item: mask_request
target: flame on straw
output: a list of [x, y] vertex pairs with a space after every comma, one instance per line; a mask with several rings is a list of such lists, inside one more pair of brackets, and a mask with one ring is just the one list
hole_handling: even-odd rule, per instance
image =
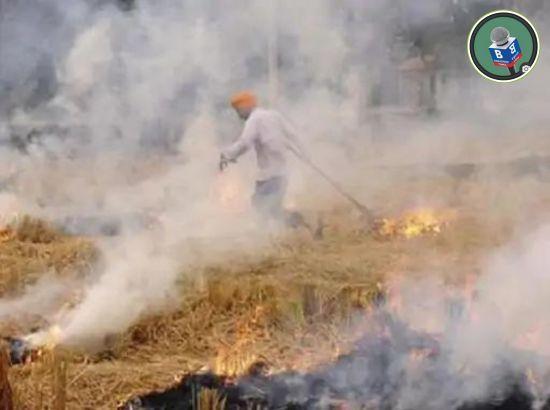
[[222, 209], [231, 212], [241, 212], [246, 210], [249, 205], [249, 198], [247, 198], [246, 191], [241, 178], [237, 175], [227, 172], [223, 174], [220, 174], [216, 180], [212, 196]]
[[378, 234], [383, 237], [402, 237], [408, 239], [424, 235], [438, 235], [456, 216], [456, 212], [452, 210], [439, 211], [425, 208], [407, 212], [396, 218], [385, 218], [380, 220], [376, 230]]

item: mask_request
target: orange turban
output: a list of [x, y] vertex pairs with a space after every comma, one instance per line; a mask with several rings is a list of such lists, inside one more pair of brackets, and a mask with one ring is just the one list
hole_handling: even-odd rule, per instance
[[231, 99], [231, 104], [235, 109], [240, 108], [253, 108], [257, 106], [257, 99], [255, 95], [251, 92], [247, 91], [243, 91], [234, 95]]

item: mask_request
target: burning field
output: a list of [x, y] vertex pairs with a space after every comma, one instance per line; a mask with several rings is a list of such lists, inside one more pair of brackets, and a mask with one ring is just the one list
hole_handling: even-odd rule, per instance
[[415, 209], [404, 213], [404, 214], [394, 218], [382, 218], [374, 222], [374, 233], [380, 238], [386, 238], [388, 239], [401, 238], [409, 239], [425, 235], [439, 235], [456, 217], [456, 210]]
[[[134, 124], [104, 125], [104, 107], [114, 107], [108, 97], [86, 105], [100, 79], [94, 79], [75, 101], [90, 117], [94, 146], [54, 144], [42, 156], [23, 153], [7, 186], [24, 212], [39, 217], [19, 217], [0, 226], [0, 336], [4, 342], [0, 365], [0, 409], [107, 409], [140, 410], [187, 409], [333, 409], [406, 410], [549, 409], [550, 383], [548, 302], [550, 295], [545, 259], [550, 234], [544, 230], [530, 237], [548, 218], [547, 177], [550, 157], [529, 156], [500, 161], [446, 163], [446, 158], [437, 158], [438, 164], [398, 165], [397, 143], [371, 144], [361, 128], [342, 139], [345, 149], [334, 142], [311, 141], [314, 162], [292, 165], [293, 178], [285, 199], [293, 229], [274, 229], [251, 212], [252, 174], [243, 162], [220, 173], [212, 160], [220, 148], [217, 127], [230, 129], [217, 97], [187, 125], [175, 154], [146, 149], [127, 152]], [[115, 24], [100, 24], [81, 38], [75, 64], [95, 46], [109, 48]], [[114, 120], [126, 119], [133, 103], [160, 90], [189, 90], [189, 84], [153, 84], [123, 97]], [[161, 116], [134, 134], [161, 137], [157, 125], [166, 122], [162, 103], [148, 98], [145, 106], [135, 104], [135, 118], [157, 106]], [[347, 111], [332, 98], [322, 111], [321, 93], [310, 97], [311, 106], [298, 107], [297, 113], [312, 111], [310, 119]], [[120, 90], [110, 82], [122, 68], [147, 66], [158, 58], [156, 45], [151, 60], [137, 53], [138, 62], [105, 68], [105, 90]], [[198, 27], [196, 33], [175, 33], [169, 38], [202, 38], [208, 31]], [[125, 84], [140, 78], [161, 78], [154, 66], [151, 74], [136, 72]], [[345, 122], [326, 116], [329, 125]], [[171, 61], [172, 46], [162, 60]], [[193, 73], [207, 73], [198, 65]], [[186, 27], [179, 19], [173, 27]], [[174, 123], [183, 121], [178, 111]], [[155, 44], [164, 44], [164, 33]], [[164, 26], [162, 18], [152, 26]]]
[[[0, 249], [6, 271], [3, 289], [8, 301], [42, 278], [43, 272], [68, 280], [71, 286], [60, 288], [54, 301], [48, 302], [50, 312], [2, 316], [6, 370], [11, 390], [3, 383], [16, 408], [34, 408], [207, 409], [296, 408], [435, 409], [543, 409], [547, 395], [542, 340], [545, 330], [526, 327], [521, 333], [490, 339], [482, 331], [488, 312], [484, 283], [478, 279], [488, 252], [494, 252], [510, 239], [511, 231], [503, 224], [476, 217], [473, 208], [414, 207], [400, 213], [389, 212], [369, 230], [343, 208], [324, 215], [325, 230], [323, 239], [288, 233], [259, 254], [243, 252], [216, 263], [189, 265], [178, 283], [179, 302], [153, 314], [145, 314], [125, 332], [108, 334], [98, 346], [85, 350], [62, 343], [58, 323], [83, 299], [79, 290], [102, 262], [92, 238], [71, 237], [32, 219], [7, 228]], [[497, 356], [487, 351], [486, 340], [499, 343]]]
[[[429, 410], [550, 410], [550, 263], [547, 254], [550, 247], [550, 140], [548, 134], [547, 60], [533, 58], [519, 74], [530, 78], [512, 85], [484, 82], [462, 52], [475, 21], [492, 9], [513, 8], [526, 14], [544, 38], [550, 26], [550, 3], [542, 0], [344, 0], [247, 0], [235, 5], [219, 0], [42, 0], [35, 2], [0, 0], [0, 410], [24, 409], [219, 410], [294, 409]], [[525, 45], [521, 34], [509, 32]]]

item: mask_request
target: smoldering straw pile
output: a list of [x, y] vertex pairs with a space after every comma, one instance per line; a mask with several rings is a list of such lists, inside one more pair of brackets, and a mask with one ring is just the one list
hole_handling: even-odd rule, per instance
[[[342, 408], [393, 409], [401, 408], [428, 409], [450, 408], [463, 410], [504, 409], [532, 410], [539, 399], [534, 396], [527, 376], [514, 373], [513, 367], [504, 361], [498, 371], [503, 376], [482, 399], [469, 399], [462, 397], [461, 386], [466, 383], [467, 375], [454, 376], [449, 374], [448, 361], [438, 340], [427, 334], [414, 332], [385, 312], [383, 305], [377, 305], [379, 310], [370, 318], [372, 327], [356, 344], [355, 349], [315, 372], [309, 373], [290, 372], [268, 375], [268, 364], [260, 361], [252, 364], [247, 373], [238, 378], [234, 378], [207, 373], [185, 375], [178, 384], [166, 391], [147, 394], [130, 400], [118, 408], [125, 410], [142, 410], [186, 408], [191, 409], [207, 407], [215, 403], [214, 408], [239, 409], [293, 409]], [[415, 383], [416, 401], [402, 403], [403, 390], [411, 388]], [[445, 386], [449, 377], [455, 377], [455, 392], [449, 392]], [[550, 404], [542, 402], [535, 408], [548, 409]], [[417, 377], [415, 381], [408, 380], [409, 377]]]
[[[377, 277], [376, 273], [404, 270], [410, 273], [420, 269], [432, 270], [439, 266], [436, 258], [415, 267], [414, 262], [418, 247], [434, 247], [440, 255], [466, 261], [477, 249], [497, 246], [500, 240], [491, 235], [482, 242], [483, 230], [461, 219], [437, 235], [430, 234], [412, 239], [377, 240], [350, 230], [342, 232], [342, 216], [329, 221], [328, 239], [318, 243], [291, 242], [261, 260], [239, 261], [232, 271], [224, 263], [205, 273], [206, 287], [188, 284], [182, 289], [184, 302], [173, 315], [167, 312], [142, 321], [120, 337], [119, 341], [88, 358], [78, 354], [60, 355], [67, 367], [67, 391], [69, 403], [102, 403], [112, 408], [119, 402], [138, 404], [139, 397], [144, 408], [159, 408], [157, 404], [183, 406], [199, 399], [243, 405], [253, 403], [266, 407], [290, 405], [305, 407], [328, 403], [336, 406], [362, 404], [396, 409], [396, 402], [410, 408], [441, 408], [441, 403], [451, 403], [450, 408], [500, 408], [520, 403], [522, 408], [545, 401], [544, 328], [544, 317], [520, 311], [526, 307], [510, 298], [523, 279], [542, 290], [547, 285], [537, 269], [537, 259], [543, 254], [545, 233], [541, 232], [532, 242], [543, 244], [526, 255], [516, 254], [517, 263], [532, 272], [528, 278], [515, 274], [517, 267], [485, 273], [487, 279], [455, 288], [444, 286], [436, 279], [396, 281], [395, 274]], [[47, 351], [42, 357], [32, 358], [26, 365], [14, 365], [10, 371], [15, 396], [29, 405], [36, 404], [38, 388], [45, 403], [55, 395], [53, 363]], [[491, 305], [502, 306], [500, 313], [521, 318], [521, 330], [516, 322], [495, 322]], [[387, 311], [372, 311], [384, 288]], [[491, 265], [496, 268], [511, 251], [503, 248]], [[183, 378], [166, 397], [160, 392], [174, 384], [172, 377]], [[507, 294], [492, 291], [497, 283], [506, 283]], [[211, 362], [216, 374], [196, 370]], [[474, 267], [471, 262], [459, 275], [465, 275]], [[215, 356], [231, 363], [216, 365]], [[236, 365], [235, 372], [225, 378], [224, 373]], [[477, 242], [471, 243], [468, 237], [474, 233]], [[346, 261], [340, 260], [341, 251], [347, 255]], [[119, 385], [114, 382], [121, 378], [126, 382]]]

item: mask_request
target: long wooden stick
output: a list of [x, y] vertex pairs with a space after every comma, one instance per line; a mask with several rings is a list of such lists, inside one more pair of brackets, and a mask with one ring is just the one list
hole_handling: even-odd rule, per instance
[[327, 181], [335, 190], [347, 199], [365, 216], [370, 219], [373, 219], [373, 213], [369, 209], [341, 187], [341, 185], [330, 176], [326, 173], [318, 166], [312, 161], [301, 153], [295, 147], [290, 144], [286, 145], [292, 153], [300, 160], [311, 168]]

